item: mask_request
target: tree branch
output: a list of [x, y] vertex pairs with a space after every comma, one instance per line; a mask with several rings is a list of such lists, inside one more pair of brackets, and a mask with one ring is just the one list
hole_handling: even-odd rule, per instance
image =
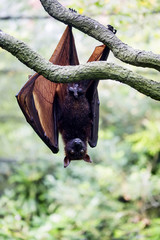
[[152, 80], [149, 80], [125, 68], [119, 66], [112, 63], [100, 62], [93, 62], [80, 65], [76, 66], [62, 66], [54, 65], [50, 62], [41, 57], [41, 56], [31, 49], [23, 42], [12, 37], [4, 32], [0, 31], [0, 46], [4, 49], [8, 51], [13, 55], [20, 61], [30, 68], [42, 75], [48, 79], [55, 82], [61, 82], [65, 83], [70, 82], [76, 82], [80, 80], [84, 80], [91, 79], [95, 80], [98, 79], [110, 79], [115, 80], [128, 85], [134, 88], [140, 92], [156, 100], [160, 100], [160, 83]]
[[44, 8], [47, 12], [50, 15], [56, 19], [66, 24], [72, 25], [74, 27], [96, 39], [108, 46], [111, 50], [116, 58], [117, 58], [124, 62], [137, 66], [153, 68], [159, 71], [160, 71], [160, 55], [145, 51], [134, 49], [126, 44], [124, 43], [119, 39], [110, 31], [104, 26], [96, 21], [90, 18], [68, 10], [64, 7], [56, 0], [40, 0]]

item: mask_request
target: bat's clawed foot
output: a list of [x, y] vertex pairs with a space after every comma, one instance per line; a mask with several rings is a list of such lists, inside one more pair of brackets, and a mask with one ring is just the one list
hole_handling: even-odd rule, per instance
[[110, 25], [107, 25], [108, 29], [114, 33], [115, 35], [117, 31], [113, 26]]
[[75, 9], [69, 8], [70, 11], [74, 13], [78, 13], [77, 12]]

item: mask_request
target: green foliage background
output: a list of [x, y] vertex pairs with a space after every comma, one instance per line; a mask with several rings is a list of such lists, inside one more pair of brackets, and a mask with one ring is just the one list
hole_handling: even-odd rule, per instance
[[[82, 161], [73, 162], [68, 169], [63, 169], [63, 144], [60, 142], [60, 152], [54, 156], [41, 141], [26, 122], [16, 102], [15, 95], [27, 80], [27, 76], [32, 73], [29, 69], [4, 50], [0, 49], [0, 193], [0, 239], [5, 240], [83, 240], [133, 240], [137, 239], [144, 240], [159, 240], [160, 232], [160, 150], [160, 103], [141, 94], [127, 86], [109, 81], [102, 81], [99, 87], [99, 92], [101, 105], [100, 110], [100, 126], [98, 147], [88, 150], [93, 160], [93, 164], [88, 164]], [[71, 1], [61, 1], [65, 6], [74, 8], [82, 14], [93, 17], [105, 25], [112, 24], [117, 30], [117, 36], [123, 41], [131, 46], [160, 54], [159, 42], [160, 36], [160, 2], [156, 0], [113, 0], [83, 0]], [[65, 27], [62, 23], [58, 23], [54, 18], [42, 19], [0, 20], [0, 28], [10, 34], [24, 41], [48, 59], [55, 47]], [[38, 0], [21, 1], [1, 0], [0, 5], [0, 16], [47, 16]], [[74, 30], [75, 38], [81, 63], [86, 62], [89, 56], [98, 42], [76, 30]], [[150, 69], [137, 68], [127, 65], [127, 67], [147, 77], [159, 80], [158, 72]], [[109, 60], [124, 65], [110, 54]]]

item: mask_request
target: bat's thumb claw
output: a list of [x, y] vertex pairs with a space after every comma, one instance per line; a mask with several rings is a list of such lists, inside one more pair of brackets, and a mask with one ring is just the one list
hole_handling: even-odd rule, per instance
[[69, 158], [65, 157], [64, 160], [64, 168], [66, 168], [70, 163], [70, 162]]

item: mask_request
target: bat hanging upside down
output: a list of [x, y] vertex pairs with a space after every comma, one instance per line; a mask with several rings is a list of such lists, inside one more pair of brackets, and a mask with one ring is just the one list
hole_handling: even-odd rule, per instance
[[[18, 93], [17, 98], [19, 105], [28, 122], [39, 136], [51, 150], [54, 154], [59, 151], [58, 146], [58, 134], [61, 133], [65, 147], [64, 168], [69, 165], [71, 160], [80, 160], [82, 159], [87, 162], [92, 162], [87, 152], [87, 141], [91, 147], [95, 147], [97, 143], [98, 137], [99, 111], [99, 102], [97, 88], [99, 80], [94, 81], [92, 80], [84, 80], [77, 83], [55, 83], [48, 80], [41, 75], [37, 73], [30, 77], [28, 81]], [[63, 66], [70, 65], [78, 65], [79, 63], [71, 26], [68, 25], [56, 48], [49, 61], [54, 64]], [[88, 62], [106, 60], [109, 53], [109, 48], [104, 45], [96, 47]], [[109, 29], [115, 33], [113, 27], [109, 25]]]

